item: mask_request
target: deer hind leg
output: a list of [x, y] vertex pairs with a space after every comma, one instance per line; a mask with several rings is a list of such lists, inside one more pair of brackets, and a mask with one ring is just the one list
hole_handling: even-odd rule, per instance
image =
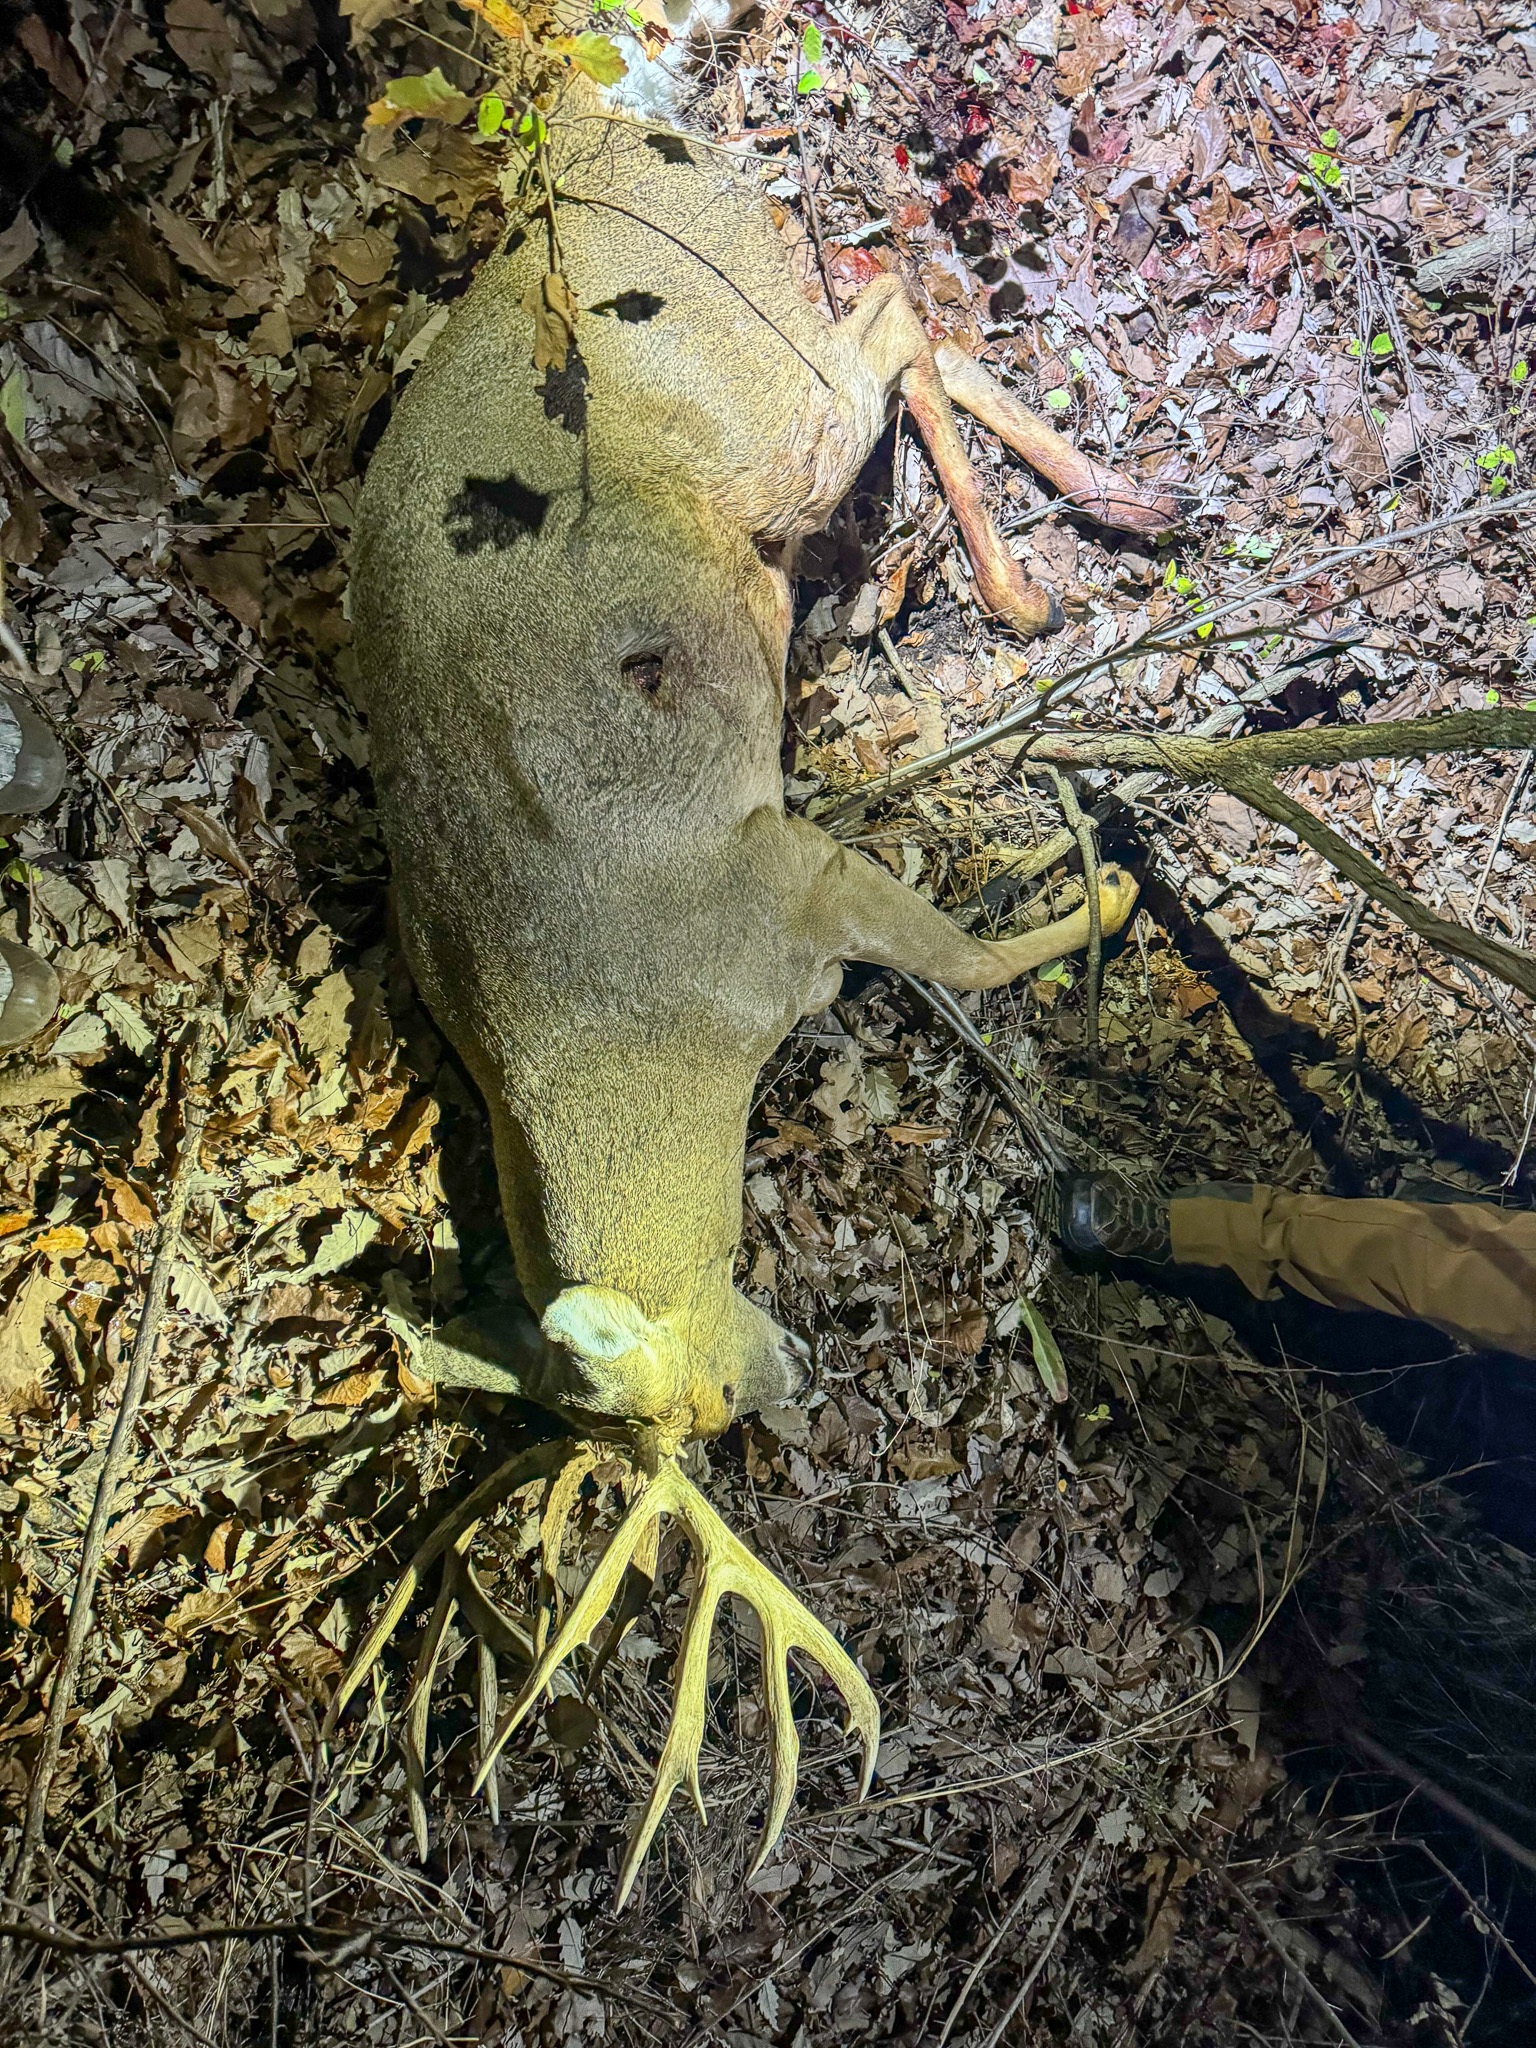
[[1153, 536], [1179, 524], [1189, 508], [1180, 494], [1141, 488], [1121, 473], [1094, 461], [1026, 408], [981, 365], [952, 342], [939, 343], [932, 353], [946, 396], [993, 431], [1075, 507], [1105, 527]]
[[[976, 938], [880, 866], [839, 845], [817, 827], [786, 818], [778, 826], [790, 834], [786, 863], [786, 895], [800, 897], [800, 924], [815, 953], [825, 962], [857, 960], [895, 968], [963, 991], [998, 987], [1089, 943], [1087, 904], [1049, 925], [997, 941]], [[1135, 879], [1114, 865], [1100, 872], [1100, 919], [1105, 937], [1117, 931], [1128, 918], [1138, 895]]]
[[842, 326], [842, 334], [856, 347], [862, 364], [887, 395], [898, 390], [910, 410], [936, 468], [942, 490], [961, 530], [984, 608], [1026, 638], [1057, 629], [1064, 620], [1055, 598], [1043, 587], [1027, 578], [1009, 551], [986, 506], [957, 427], [927, 335], [896, 277], [873, 282], [859, 297]]

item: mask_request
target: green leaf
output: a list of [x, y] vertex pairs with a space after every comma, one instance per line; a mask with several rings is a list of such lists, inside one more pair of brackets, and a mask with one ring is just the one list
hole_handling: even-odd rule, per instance
[[487, 93], [480, 101], [477, 113], [477, 128], [481, 137], [490, 137], [500, 130], [506, 118], [505, 102], [495, 93]]
[[1491, 480], [1489, 486], [1489, 495], [1494, 498], [1501, 496], [1506, 492], [1509, 486], [1508, 477], [1500, 476]]
[[1513, 365], [1511, 371], [1511, 383], [1517, 386], [1524, 382], [1528, 374], [1528, 365], [1525, 359], [1519, 359]]
[[547, 126], [537, 109], [531, 109], [522, 116], [517, 129], [517, 139], [532, 151], [547, 141]]
[[1394, 344], [1390, 335], [1383, 333], [1377, 333], [1371, 338], [1370, 349], [1372, 356], [1379, 358], [1385, 358], [1393, 353]]
[[814, 66], [822, 61], [824, 46], [823, 34], [819, 27], [813, 23], [807, 25], [804, 31], [802, 41], [802, 50], [807, 63]]
[[1028, 1330], [1035, 1367], [1048, 1396], [1054, 1404], [1067, 1400], [1069, 1390], [1064, 1362], [1059, 1347], [1049, 1326], [1033, 1302], [1020, 1300], [1020, 1319]]
[[34, 409], [25, 370], [18, 364], [0, 384], [0, 419], [15, 442], [20, 446], [25, 445], [26, 435], [25, 422]]
[[798, 82], [797, 89], [798, 94], [804, 95], [821, 88], [822, 81], [819, 75], [813, 71], [803, 72]]
[[592, 31], [586, 31], [571, 39], [569, 54], [575, 67], [600, 86], [615, 85], [627, 73], [627, 63], [618, 48], [608, 36]]
[[389, 105], [408, 114], [453, 122], [462, 118], [473, 103], [449, 83], [439, 67], [434, 66], [429, 73], [392, 79], [385, 87], [384, 98]]
[[1322, 133], [1320, 140], [1323, 148], [1330, 151], [1338, 148], [1342, 139], [1339, 131], [1333, 128], [1329, 128]]
[[1070, 393], [1064, 388], [1059, 387], [1048, 391], [1044, 395], [1044, 403], [1047, 410], [1059, 412], [1067, 410], [1071, 403]]

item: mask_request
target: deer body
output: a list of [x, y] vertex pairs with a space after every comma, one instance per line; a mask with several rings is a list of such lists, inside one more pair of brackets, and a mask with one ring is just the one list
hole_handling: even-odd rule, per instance
[[[1050, 623], [1052, 601], [1024, 580], [985, 519], [924, 333], [894, 278], [877, 280], [836, 327], [797, 288], [765, 205], [721, 155], [601, 112], [593, 96], [553, 123], [560, 263], [580, 309], [566, 366], [535, 370], [531, 302], [551, 264], [546, 224], [529, 213], [484, 267], [406, 392], [369, 471], [359, 512], [353, 604], [404, 945], [424, 996], [486, 1096], [519, 1277], [547, 1341], [531, 1395], [564, 1409], [658, 1423], [670, 1439], [722, 1429], [734, 1413], [784, 1396], [799, 1380], [802, 1348], [733, 1288], [747, 1112], [759, 1068], [796, 1021], [832, 998], [846, 958], [898, 965], [964, 989], [998, 984], [1086, 941], [1087, 913], [1003, 943], [974, 940], [888, 874], [783, 811], [779, 754], [794, 542], [823, 525], [869, 456], [898, 389], [930, 442], [990, 604], [1026, 632]], [[1127, 914], [1135, 889], [1111, 872], [1101, 898], [1106, 930]]]

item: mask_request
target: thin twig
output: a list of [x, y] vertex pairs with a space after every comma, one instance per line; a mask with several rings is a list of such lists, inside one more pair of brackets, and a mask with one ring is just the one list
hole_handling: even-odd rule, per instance
[[1301, 568], [1246, 592], [1213, 609], [1153, 627], [1066, 670], [1061, 676], [1044, 682], [1037, 697], [940, 751], [890, 770], [852, 792], [816, 821], [828, 827], [903, 788], [928, 779], [974, 754], [1028, 729], [1049, 713], [1069, 686], [1119, 666], [1133, 656], [1171, 650], [1194, 635], [1208, 639], [1217, 623], [1351, 560], [1401, 548], [1411, 542], [1456, 527], [1480, 523], [1536, 507], [1535, 489], [1450, 513], [1414, 528], [1388, 533], [1346, 548], [1326, 551]]
[[1002, 2039], [1036, 1983], [1059, 1940], [1090, 1872], [1097, 1860], [1090, 1850], [1085, 1850], [1079, 1860], [1070, 1890], [1058, 1917], [1030, 1968], [1019, 1990], [999, 2021], [986, 2038], [983, 2048], [995, 2048]]
[[908, 696], [915, 698], [918, 693], [918, 688], [895, 646], [887, 626], [882, 625], [878, 630], [877, 638], [882, 651], [898, 681]]
[[1031, 1103], [1007, 1068], [983, 1039], [966, 1013], [948, 992], [896, 968], [892, 970], [898, 980], [916, 994], [948, 1027], [988, 1075], [997, 1094], [1045, 1164], [1054, 1171], [1066, 1171], [1073, 1162], [1056, 1133], [1051, 1130], [1040, 1107]]
[[448, 1941], [408, 1930], [364, 1924], [341, 1927], [315, 1927], [300, 1920], [222, 1924], [122, 1938], [86, 1937], [28, 1920], [0, 1921], [0, 1941], [24, 1941], [53, 1952], [84, 1957], [121, 1957], [137, 1953], [191, 1947], [202, 1943], [302, 1941], [315, 1951], [309, 1960], [324, 1965], [327, 1945], [358, 1951], [369, 1948], [412, 1949], [520, 1970], [567, 1988], [589, 1991], [618, 2002], [631, 2003], [662, 2016], [675, 2017], [674, 2008], [635, 1987], [561, 1969], [524, 1954], [473, 1944]]
[[1536, 753], [1528, 751], [1517, 769], [1497, 825], [1469, 912], [1469, 921], [1475, 924], [1480, 914], [1483, 897], [1510, 817], [1536, 757]]
[[54, 1676], [40, 1749], [30, 1782], [23, 1833], [7, 1895], [14, 1910], [26, 1905], [33, 1864], [43, 1841], [47, 1804], [92, 1620], [93, 1602], [117, 1492], [131, 1460], [134, 1432], [160, 1335], [208, 1106], [201, 1093], [212, 1051], [212, 1029], [205, 1018], [195, 1029], [183, 1079], [183, 1137], [158, 1234], [146, 1296], [126, 1379], [96, 1488], [71, 1603], [64, 1649]]
[[1055, 766], [1049, 770], [1068, 828], [1073, 832], [1083, 863], [1089, 931], [1086, 953], [1086, 995], [1085, 1052], [1090, 1065], [1097, 1065], [1099, 1058], [1099, 1003], [1102, 968], [1102, 932], [1098, 858], [1093, 824], [1084, 814], [1069, 778]]
[[1312, 1983], [1293, 1955], [1284, 1946], [1268, 1919], [1255, 1904], [1246, 1891], [1217, 1864], [1209, 1864], [1220, 1883], [1233, 1895], [1285, 1969], [1298, 1982], [1307, 2001], [1337, 2036], [1342, 2048], [1360, 2048], [1360, 2045], [1330, 2002]]
[[1426, 1843], [1420, 1840], [1414, 1844], [1460, 1894], [1480, 1925], [1491, 1937], [1525, 1978], [1536, 1989], [1536, 1974], [1515, 1949], [1496, 1921], [1487, 1903], [1477, 1899], [1454, 1873]]
[[802, 175], [802, 187], [806, 212], [824, 291], [833, 323], [839, 324], [843, 317], [839, 301], [833, 285], [826, 254], [819, 212], [812, 187], [810, 162], [804, 133], [803, 102], [799, 97], [801, 74], [800, 52], [796, 52], [796, 136]]
[[[945, 2018], [933, 2048], [945, 2048], [955, 2024], [969, 1997], [997, 1950], [1008, 1935], [1023, 1910], [1038, 1898], [1038, 1889], [1032, 1880], [1021, 1887], [1018, 1895], [982, 1952], [970, 1969]], [[1080, 1808], [1076, 1808], [1067, 1826], [1054, 1843], [1059, 1856], [1064, 1847], [1066, 1837], [1073, 1831]]]
[[1536, 1873], [1536, 1854], [1402, 1758], [1396, 1756], [1363, 1731], [1351, 1728], [1344, 1732], [1344, 1740], [1368, 1763], [1410, 1785], [1418, 1793], [1478, 1837], [1484, 1843], [1529, 1872]]

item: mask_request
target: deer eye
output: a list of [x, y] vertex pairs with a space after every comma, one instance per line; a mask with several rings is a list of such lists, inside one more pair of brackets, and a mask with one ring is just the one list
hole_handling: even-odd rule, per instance
[[630, 657], [622, 663], [622, 672], [626, 679], [648, 696], [654, 699], [660, 695], [664, 681], [663, 661], [660, 655], [647, 654]]

